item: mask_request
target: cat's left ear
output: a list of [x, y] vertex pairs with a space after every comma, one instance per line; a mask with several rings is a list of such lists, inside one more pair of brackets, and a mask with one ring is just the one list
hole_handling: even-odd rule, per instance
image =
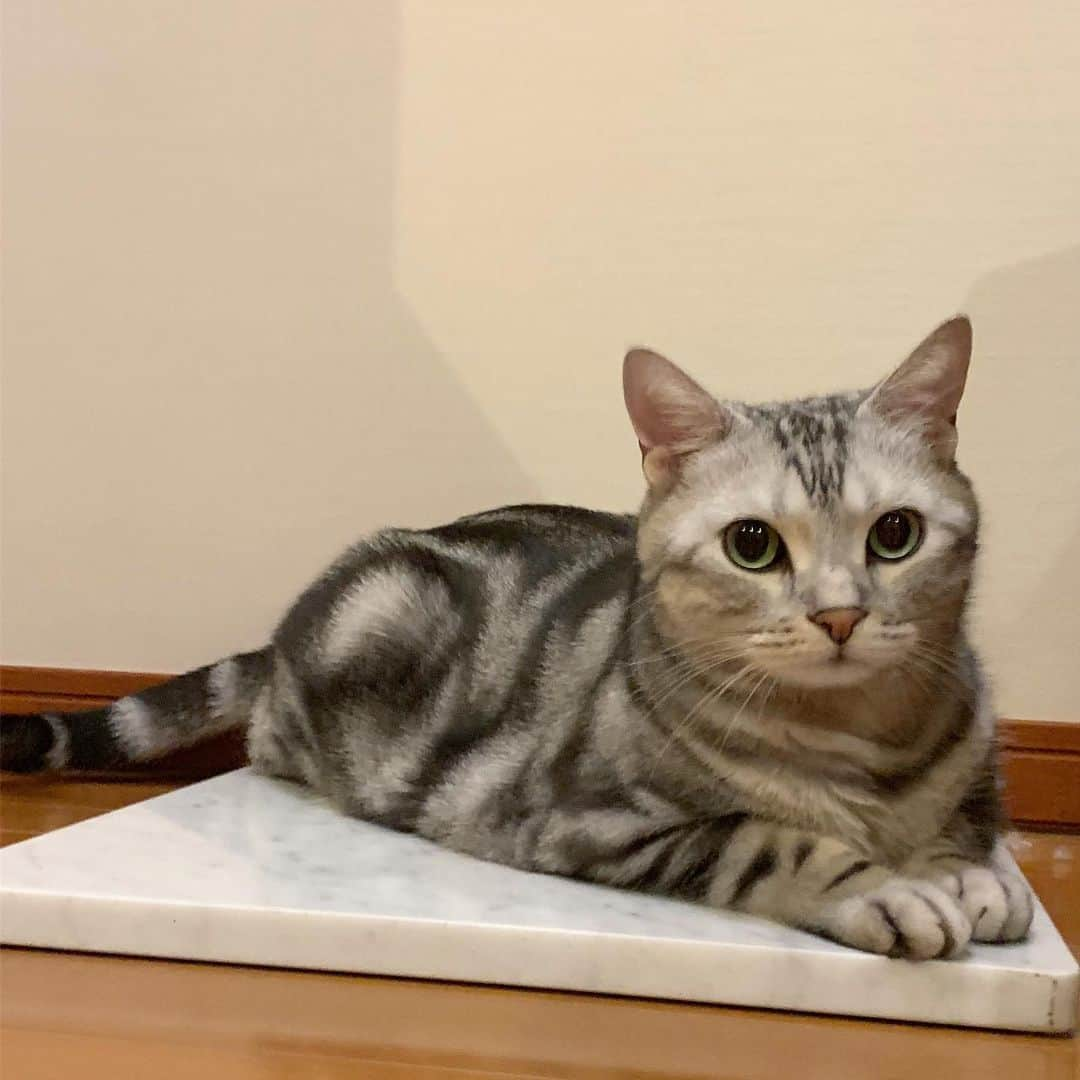
[[929, 335], [894, 372], [874, 389], [860, 407], [860, 411], [872, 411], [883, 418], [921, 431], [941, 459], [948, 462], [953, 460], [957, 443], [956, 416], [966, 380], [972, 349], [972, 327], [967, 316], [958, 316], [944, 323]]

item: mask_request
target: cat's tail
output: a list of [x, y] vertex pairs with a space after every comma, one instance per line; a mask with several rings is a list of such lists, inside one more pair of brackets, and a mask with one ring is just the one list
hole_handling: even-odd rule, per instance
[[0, 768], [22, 774], [63, 769], [100, 770], [127, 763], [147, 761], [248, 723], [257, 694], [271, 674], [271, 648], [237, 655], [182, 675], [144, 691], [122, 698], [106, 709], [78, 713], [4, 714], [0, 719]]

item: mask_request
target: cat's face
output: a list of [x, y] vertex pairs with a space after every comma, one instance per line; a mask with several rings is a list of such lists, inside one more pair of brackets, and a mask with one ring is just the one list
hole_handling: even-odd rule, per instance
[[885, 669], [903, 668], [916, 680], [936, 676], [950, 662], [945, 648], [954, 636], [970, 582], [977, 535], [977, 507], [969, 484], [951, 461], [955, 438], [952, 422], [966, 370], [970, 333], [966, 322], [944, 326], [874, 393], [840, 395], [768, 406], [720, 405], [714, 399], [691, 401], [697, 384], [665, 381], [670, 372], [645, 358], [646, 413], [628, 380], [627, 399], [643, 446], [650, 493], [642, 518], [641, 555], [660, 630], [711, 669], [808, 688], [858, 685]]

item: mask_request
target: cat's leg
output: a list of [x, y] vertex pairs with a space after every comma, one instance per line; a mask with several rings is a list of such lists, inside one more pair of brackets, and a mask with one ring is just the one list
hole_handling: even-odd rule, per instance
[[280, 656], [275, 662], [272, 675], [256, 696], [251, 712], [246, 740], [248, 759], [253, 770], [264, 775], [303, 782], [318, 788], [322, 773], [317, 767], [317, 744], [311, 724], [300, 706], [286, 662]]
[[710, 904], [764, 916], [812, 931], [860, 950], [913, 959], [947, 958], [962, 952], [971, 935], [971, 923], [953, 896], [935, 882], [909, 876], [871, 860], [841, 841], [750, 819], [733, 831], [721, 849], [703, 899]]
[[643, 819], [636, 807], [622, 814], [608, 806], [603, 812], [550, 813], [535, 834], [538, 842], [529, 868], [698, 901], [710, 906], [754, 914], [809, 931], [864, 951], [912, 959], [948, 958], [962, 952], [971, 937], [971, 924], [951, 895], [933, 882], [905, 876], [839, 840], [735, 812], [715, 818], [675, 823]]
[[913, 854], [902, 867], [903, 874], [931, 883], [952, 897], [972, 926], [972, 937], [975, 941], [1001, 943], [1021, 940], [1028, 934], [1033, 916], [1033, 899], [1027, 883], [1006, 863], [1000, 845], [985, 862], [965, 854], [961, 845], [944, 836], [938, 842]]

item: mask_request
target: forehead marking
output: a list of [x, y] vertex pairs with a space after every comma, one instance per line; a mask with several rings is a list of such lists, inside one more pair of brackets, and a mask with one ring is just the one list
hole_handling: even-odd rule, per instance
[[849, 429], [853, 411], [853, 402], [844, 396], [831, 396], [778, 405], [758, 407], [755, 418], [768, 425], [788, 468], [794, 471], [807, 495], [814, 503], [823, 504], [838, 495], [843, 485], [848, 456]]

